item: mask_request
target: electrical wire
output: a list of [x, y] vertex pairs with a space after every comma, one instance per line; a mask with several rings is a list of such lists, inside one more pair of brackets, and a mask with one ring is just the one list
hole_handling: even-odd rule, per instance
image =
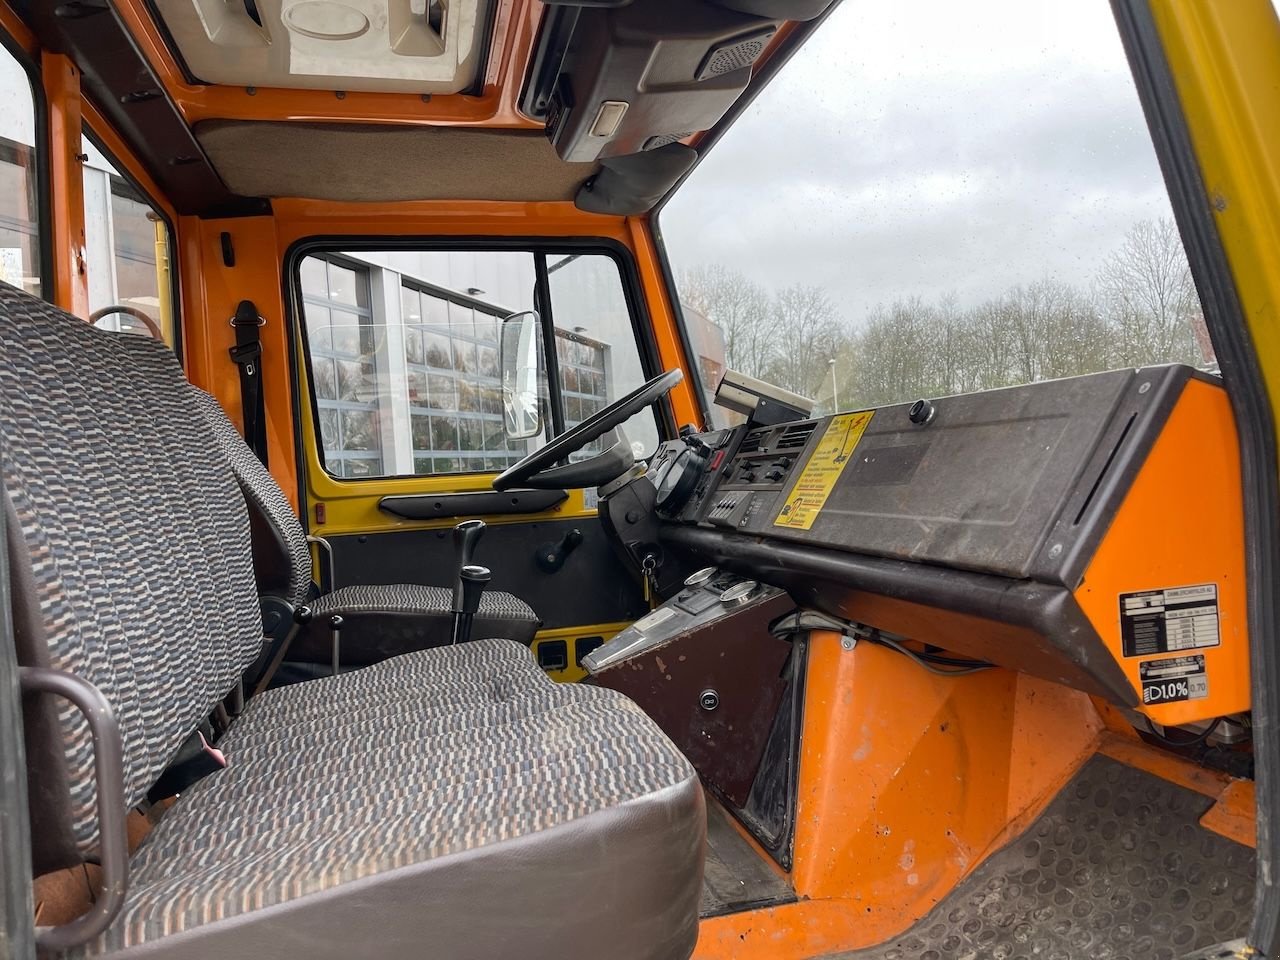
[[881, 634], [865, 637], [868, 641], [886, 646], [914, 660], [918, 665], [932, 673], [940, 676], [951, 677], [967, 675], [991, 668], [994, 664], [984, 661], [970, 661], [968, 666], [945, 668], [938, 666], [926, 659], [929, 655], [919, 653], [908, 648], [902, 644]]
[[912, 650], [904, 644], [880, 631], [855, 624], [813, 611], [795, 611], [779, 618], [769, 625], [770, 632], [777, 636], [786, 637], [813, 630], [828, 630], [839, 633], [855, 641], [864, 641], [883, 645], [910, 658], [923, 668], [934, 674], [947, 677], [963, 676], [994, 667], [987, 661], [957, 658]]
[[1197, 746], [1206, 742], [1217, 730], [1224, 720], [1224, 717], [1217, 717], [1201, 732], [1187, 739], [1176, 739], [1157, 732], [1149, 718], [1145, 718], [1148, 734], [1168, 746], [1183, 748]]

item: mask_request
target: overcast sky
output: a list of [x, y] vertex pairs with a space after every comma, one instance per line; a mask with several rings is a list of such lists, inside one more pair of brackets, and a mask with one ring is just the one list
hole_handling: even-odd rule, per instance
[[773, 289], [797, 282], [823, 285], [855, 322], [877, 303], [917, 294], [929, 299], [954, 291], [964, 305], [1047, 275], [1085, 284], [1135, 221], [1172, 215], [1108, 2], [1104, 0], [845, 0], [707, 156], [661, 215], [663, 231], [674, 265], [724, 262]]

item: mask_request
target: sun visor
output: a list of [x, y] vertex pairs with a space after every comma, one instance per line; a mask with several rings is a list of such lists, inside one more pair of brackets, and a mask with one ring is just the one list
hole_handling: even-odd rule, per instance
[[776, 36], [779, 22], [727, 9], [704, 0], [647, 0], [623, 6], [550, 5], [546, 9], [521, 99], [521, 109], [532, 118], [546, 121], [546, 132], [562, 160], [580, 162], [633, 154], [682, 140], [720, 120], [746, 88], [756, 62]]
[[627, 216], [648, 212], [692, 166], [698, 155], [694, 149], [679, 143], [673, 143], [658, 148], [630, 155], [601, 160], [601, 170], [579, 188], [574, 204], [580, 209], [588, 212]]

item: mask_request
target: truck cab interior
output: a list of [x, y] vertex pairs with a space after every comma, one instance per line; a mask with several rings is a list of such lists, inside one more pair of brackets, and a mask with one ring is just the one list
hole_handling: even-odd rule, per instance
[[1280, 948], [1278, 860], [1280, 495], [1273, 400], [1280, 392], [1275, 246], [1280, 237], [1280, 19], [1269, 0], [1113, 0], [1108, 4], [822, 0], [0, 0], [0, 757], [0, 958], [350, 957], [887, 960], [896, 958], [1269, 957]]

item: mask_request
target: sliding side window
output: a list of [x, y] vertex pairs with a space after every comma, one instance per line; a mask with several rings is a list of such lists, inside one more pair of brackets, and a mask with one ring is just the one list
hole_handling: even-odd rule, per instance
[[100, 328], [151, 336], [174, 347], [176, 337], [170, 271], [171, 232], [163, 217], [90, 137], [82, 137], [84, 212], [90, 314]]

